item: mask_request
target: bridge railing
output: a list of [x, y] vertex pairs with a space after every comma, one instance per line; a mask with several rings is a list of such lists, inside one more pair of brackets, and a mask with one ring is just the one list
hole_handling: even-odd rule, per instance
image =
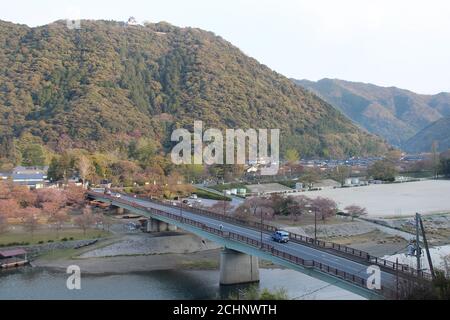
[[[294, 264], [307, 268], [313, 268], [361, 287], [367, 288], [367, 283], [366, 279], [355, 274], [349, 273], [330, 266], [323, 263], [312, 260], [306, 260], [302, 258], [280, 250], [271, 245], [252, 238], [247, 237], [240, 234], [221, 230], [207, 225], [198, 221], [194, 220], [154, 208], [149, 208], [124, 199], [116, 198], [106, 195], [102, 195], [102, 197], [127, 205], [131, 207], [146, 211], [154, 215], [158, 215], [196, 227], [206, 232], [231, 240], [246, 244], [264, 251], [274, 256], [282, 259]], [[383, 286], [379, 290], [374, 289], [377, 293], [389, 298], [395, 297], [393, 290]]]
[[[364, 251], [328, 241], [325, 241], [302, 235], [291, 232], [289, 232], [289, 237], [291, 241], [302, 244], [334, 251], [343, 255], [348, 256], [366, 263], [377, 265], [383, 268], [401, 272], [403, 274], [408, 276], [419, 277], [430, 281], [432, 278], [431, 274], [423, 271], [419, 271], [407, 265], [394, 262], [371, 255]], [[241, 219], [198, 208], [186, 206], [180, 203], [181, 209], [187, 211], [209, 217], [219, 220], [241, 225], [266, 232], [272, 233], [280, 229], [277, 227], [263, 223]], [[136, 198], [164, 206], [172, 208], [175, 207], [169, 203], [159, 200], [136, 195]], [[94, 195], [99, 193], [91, 192]], [[102, 196], [108, 196], [103, 194], [102, 194]], [[122, 194], [128, 196], [130, 195], [124, 194]]]

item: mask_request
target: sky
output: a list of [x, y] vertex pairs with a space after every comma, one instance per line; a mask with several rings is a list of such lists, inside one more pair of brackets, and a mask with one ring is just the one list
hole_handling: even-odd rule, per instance
[[316, 80], [327, 77], [375, 84], [383, 86], [394, 86], [425, 94], [433, 94], [444, 91], [450, 92], [450, 0], [295, 0], [157, 0], [41, 0], [37, 1], [13, 0], [0, 3], [0, 19], [13, 22], [36, 26], [67, 18], [98, 19], [125, 21], [132, 15], [139, 22], [148, 21], [153, 22], [166, 21], [178, 26], [198, 27], [213, 32], [229, 41], [246, 53], [272, 69], [290, 78]]

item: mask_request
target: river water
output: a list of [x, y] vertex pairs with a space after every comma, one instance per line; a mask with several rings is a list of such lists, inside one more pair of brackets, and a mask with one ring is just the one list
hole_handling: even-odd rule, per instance
[[[67, 290], [66, 281], [69, 275], [64, 272], [39, 268], [26, 267], [21, 269], [0, 271], [0, 299], [138, 299], [227, 299], [231, 293], [246, 287], [245, 285], [237, 286], [218, 286], [219, 273], [217, 270], [197, 271], [190, 270], [188, 271], [170, 270], [123, 274], [81, 275], [81, 290]], [[259, 287], [271, 289], [284, 288], [290, 299], [362, 299], [361, 297], [339, 288], [292, 270], [280, 269], [261, 269]]]

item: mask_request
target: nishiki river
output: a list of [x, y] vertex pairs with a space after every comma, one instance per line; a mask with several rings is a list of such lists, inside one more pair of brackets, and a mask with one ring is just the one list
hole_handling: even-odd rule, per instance
[[[231, 295], [242, 291], [249, 285], [229, 286], [218, 286], [219, 272], [216, 270], [199, 271], [195, 270], [181, 271], [175, 270], [155, 271], [121, 274], [81, 275], [81, 288], [68, 290], [66, 284], [69, 275], [62, 271], [51, 270], [34, 267], [25, 267], [20, 269], [0, 271], [0, 299], [139, 299], [227, 299]], [[266, 288], [270, 290], [283, 288], [290, 299], [364, 299], [354, 294], [296, 271], [283, 269], [260, 269], [260, 281], [258, 285], [260, 289]]]

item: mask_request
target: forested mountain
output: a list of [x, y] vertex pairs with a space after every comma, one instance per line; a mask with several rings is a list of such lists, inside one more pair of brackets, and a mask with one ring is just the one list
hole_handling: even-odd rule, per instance
[[13, 157], [23, 139], [44, 145], [57, 153], [69, 148], [80, 148], [101, 152], [129, 148], [129, 142], [141, 137], [152, 139], [159, 148], [167, 151], [170, 146], [170, 134], [175, 127], [192, 128], [194, 120], [203, 120], [204, 127], [235, 128], [281, 128], [281, 149], [295, 148], [303, 156], [326, 156], [363, 155], [383, 152], [387, 148], [383, 141], [359, 129], [338, 111], [315, 95], [297, 86], [288, 79], [242, 53], [239, 49], [212, 33], [193, 28], [179, 28], [164, 22], [142, 26], [110, 21], [83, 21], [80, 29], [68, 29], [64, 20], [36, 28], [0, 21], [0, 157]]
[[[382, 87], [371, 84], [352, 82], [335, 79], [323, 79], [316, 82], [305, 80], [293, 80], [299, 85], [317, 94], [341, 111], [353, 121], [369, 131], [384, 138], [390, 143], [401, 148], [405, 142], [426, 126], [443, 117], [450, 116], [450, 93], [442, 93], [435, 95], [423, 95], [393, 87]], [[429, 145], [426, 149], [421, 151], [429, 151]]]
[[440, 119], [424, 128], [411, 138], [405, 142], [404, 146], [405, 150], [412, 152], [431, 152], [433, 143], [436, 142], [436, 147], [437, 151], [442, 152], [446, 151], [450, 149], [450, 117], [447, 117]]

